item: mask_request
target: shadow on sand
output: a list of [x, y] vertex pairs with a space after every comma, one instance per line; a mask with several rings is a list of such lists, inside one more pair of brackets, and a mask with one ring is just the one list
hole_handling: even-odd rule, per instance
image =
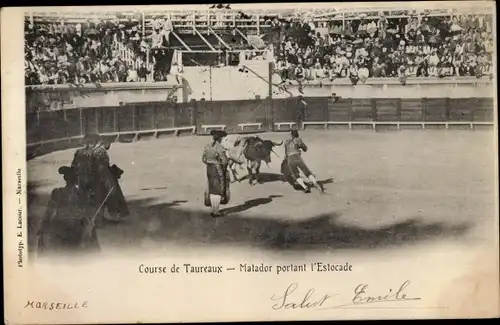
[[241, 216], [236, 214], [259, 205], [270, 203], [275, 196], [250, 200], [239, 206], [227, 208], [226, 212], [231, 214], [215, 219], [209, 216], [209, 211], [190, 211], [177, 208], [178, 203], [149, 204], [148, 200], [130, 201], [129, 206], [134, 216], [130, 221], [118, 225], [114, 228], [104, 228], [99, 231], [110, 241], [133, 246], [145, 239], [161, 242], [170, 241], [178, 243], [197, 244], [238, 245], [256, 247], [272, 250], [299, 250], [366, 249], [376, 249], [450, 237], [458, 238], [466, 233], [472, 225], [468, 223], [457, 224], [440, 222], [430, 223], [423, 223], [420, 218], [413, 218], [377, 229], [370, 229], [357, 226], [341, 224], [337, 221], [340, 215], [336, 213], [322, 214], [303, 220], [290, 220], [285, 216], [280, 219], [269, 219], [262, 217]]
[[[133, 200], [129, 200], [130, 218], [119, 223], [106, 224], [97, 231], [101, 242], [120, 247], [136, 247], [145, 239], [159, 242], [174, 242], [178, 244], [233, 245], [249, 246], [272, 250], [299, 250], [374, 249], [414, 243], [449, 237], [458, 238], [463, 235], [473, 226], [469, 223], [438, 222], [424, 223], [421, 218], [412, 218], [376, 229], [343, 224], [338, 221], [340, 215], [336, 213], [320, 214], [306, 219], [292, 220], [284, 214], [278, 218], [271, 218], [240, 215], [240, 213], [261, 205], [268, 204], [281, 195], [273, 195], [266, 197], [249, 200], [239, 206], [225, 208], [226, 216], [214, 219], [209, 214], [209, 210], [187, 210], [182, 207], [184, 200], [156, 204], [152, 198]], [[37, 220], [46, 209], [41, 204], [46, 204], [50, 194], [43, 195], [30, 193], [32, 205], [28, 209], [29, 218]], [[324, 181], [324, 184], [331, 183], [331, 178]], [[34, 235], [34, 230], [29, 231]]]
[[[287, 181], [282, 174], [270, 173], [260, 173], [259, 176], [258, 182], [261, 184], [276, 182], [287, 182]], [[322, 187], [323, 186], [327, 184], [334, 183], [333, 178], [327, 178], [329, 179], [322, 180], [318, 180], [318, 185], [319, 183]], [[238, 182], [241, 182], [245, 180], [248, 180], [249, 175], [246, 175], [238, 179]], [[299, 185], [289, 184], [293, 187], [298, 190], [302, 190], [302, 189]]]
[[[262, 184], [276, 182], [280, 181], [284, 181], [283, 175], [282, 174], [270, 173], [259, 173], [258, 180], [259, 183]], [[244, 175], [244, 176], [238, 179], [237, 182], [241, 182], [249, 179], [249, 175]]]
[[269, 197], [265, 198], [260, 198], [249, 200], [244, 203], [240, 205], [228, 208], [222, 209], [220, 211], [226, 214], [230, 214], [242, 212], [258, 206], [261, 205], [267, 204], [272, 202], [273, 198], [280, 198], [283, 196], [281, 195], [270, 195]]

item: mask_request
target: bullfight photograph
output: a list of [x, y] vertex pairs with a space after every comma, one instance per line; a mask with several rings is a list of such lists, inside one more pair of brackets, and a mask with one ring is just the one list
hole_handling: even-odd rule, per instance
[[[437, 273], [453, 268], [450, 277], [467, 265], [482, 265], [472, 261], [476, 253], [498, 248], [496, 58], [496, 17], [491, 2], [480, 1], [475, 4], [387, 3], [284, 6], [241, 4], [179, 5], [109, 10], [89, 7], [24, 8], [24, 77], [26, 136], [27, 257], [36, 265], [65, 269], [75, 265], [75, 257], [86, 257], [90, 263], [106, 263], [123, 255], [136, 259], [140, 274], [152, 269], [143, 253], [197, 259], [211, 255], [241, 261], [223, 272], [245, 272], [247, 263], [269, 260], [280, 265], [306, 263], [303, 270], [295, 264], [282, 270], [299, 272], [318, 267], [312, 262], [339, 261], [366, 275], [396, 276], [411, 266], [424, 279], [424, 265], [434, 265]], [[291, 297], [275, 291], [266, 293], [267, 309], [284, 310]], [[393, 263], [390, 272], [381, 262]], [[374, 272], [359, 265], [374, 265]]]

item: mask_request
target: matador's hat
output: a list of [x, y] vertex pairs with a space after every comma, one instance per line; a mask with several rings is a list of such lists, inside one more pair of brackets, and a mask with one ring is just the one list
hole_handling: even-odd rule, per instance
[[66, 166], [63, 166], [58, 169], [58, 173], [62, 175], [63, 175], [64, 179], [67, 180], [76, 178], [76, 171], [74, 168]]
[[209, 133], [214, 137], [218, 137], [222, 138], [228, 135], [227, 134], [225, 131], [221, 130], [213, 130]]

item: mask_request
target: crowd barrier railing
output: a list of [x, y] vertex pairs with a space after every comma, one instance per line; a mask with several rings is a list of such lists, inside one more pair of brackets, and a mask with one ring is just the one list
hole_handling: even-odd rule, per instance
[[375, 130], [382, 126], [400, 129], [405, 127], [432, 128], [440, 127], [446, 129], [453, 127], [463, 127], [475, 129], [494, 125], [494, 98], [372, 98], [364, 99], [348, 98], [337, 100], [325, 97], [278, 99], [263, 99], [232, 101], [193, 101], [186, 103], [155, 102], [130, 104], [114, 107], [93, 107], [36, 112], [26, 114], [28, 156], [32, 157], [54, 151], [78, 146], [83, 135], [90, 133], [98, 133], [112, 142], [131, 142], [146, 138], [158, 138], [168, 134], [178, 136], [185, 133], [202, 135], [209, 133], [211, 129], [223, 129], [230, 133], [241, 133], [289, 130], [293, 128], [317, 128], [326, 129], [340, 127], [350, 128], [367, 127]]

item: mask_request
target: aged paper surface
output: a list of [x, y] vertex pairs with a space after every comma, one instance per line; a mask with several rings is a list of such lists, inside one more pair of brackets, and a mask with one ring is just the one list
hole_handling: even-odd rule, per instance
[[[205, 6], [164, 6], [72, 8], [68, 7], [2, 9], [2, 127], [5, 318], [6, 324], [61, 324], [143, 322], [182, 322], [437, 318], [482, 318], [499, 316], [498, 169], [496, 70], [496, 19], [494, 2], [465, 2], [232, 5], [230, 9]], [[230, 162], [227, 175], [222, 171], [226, 167], [223, 156]], [[386, 41], [376, 51], [376, 39]], [[301, 24], [287, 24], [296, 18]]]

